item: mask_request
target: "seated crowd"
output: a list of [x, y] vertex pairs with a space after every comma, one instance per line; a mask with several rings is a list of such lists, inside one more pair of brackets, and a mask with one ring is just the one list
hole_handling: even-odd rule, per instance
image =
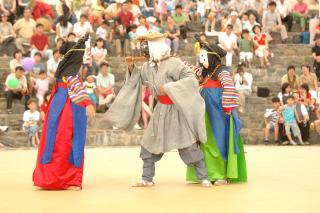
[[[289, 0], [252, 0], [248, 1], [236, 0], [227, 1], [223, 0], [196, 1], [188, 0], [176, 1], [160, 0], [156, 1], [142, 0], [118, 0], [114, 1], [92, 0], [81, 0], [78, 6], [73, 0], [59, 0], [55, 8], [39, 0], [17, 1], [0, 0], [0, 53], [5, 57], [13, 55], [10, 65], [11, 74], [6, 79], [5, 93], [8, 113], [13, 113], [12, 107], [13, 99], [24, 97], [27, 114], [24, 127], [34, 145], [37, 141], [37, 128], [33, 128], [34, 123], [30, 121], [30, 117], [37, 116], [34, 107], [35, 99], [40, 111], [40, 118], [35, 119], [39, 124], [44, 117], [50, 94], [50, 90], [54, 82], [54, 74], [60, 60], [59, 49], [65, 41], [76, 41], [83, 36], [86, 32], [90, 32], [92, 38], [91, 58], [81, 67], [81, 74], [88, 92], [98, 111], [105, 111], [115, 98], [115, 77], [111, 71], [111, 65], [108, 61], [109, 55], [124, 56], [128, 55], [140, 56], [140, 47], [137, 36], [149, 31], [154, 31], [166, 34], [166, 42], [171, 47], [172, 55], [178, 55], [180, 48], [188, 43], [188, 34], [193, 22], [198, 22], [203, 26], [204, 32], [200, 34], [202, 40], [207, 40], [209, 36], [218, 35], [218, 43], [227, 51], [226, 65], [231, 67], [234, 63], [234, 55], [239, 55], [239, 66], [234, 76], [235, 85], [240, 95], [240, 102], [239, 113], [245, 112], [245, 99], [252, 94], [253, 75], [249, 72], [255, 55], [260, 61], [259, 67], [269, 67], [272, 54], [269, 45], [273, 39], [271, 35], [278, 33], [283, 43], [287, 42], [289, 32], [291, 32], [293, 21], [299, 23], [301, 32], [306, 31], [309, 18], [308, 13], [308, 5], [302, 0], [298, 0], [293, 6]], [[294, 136], [298, 136], [301, 144], [308, 141], [307, 133], [311, 122], [311, 113], [318, 115], [318, 121], [312, 122], [318, 129], [320, 134], [320, 119], [318, 82], [320, 78], [320, 24], [316, 30], [315, 46], [312, 48], [313, 66], [316, 76], [308, 65], [301, 65], [301, 76], [293, 74], [296, 70], [292, 65], [288, 69], [288, 74], [282, 78], [282, 89], [289, 83], [290, 91], [286, 87], [279, 96], [280, 101], [273, 99], [274, 109], [266, 114], [265, 144], [269, 142], [269, 130], [274, 129], [276, 142], [286, 135], [290, 144], [296, 144], [290, 136], [279, 133], [286, 130], [292, 131]], [[143, 108], [141, 112], [144, 128], [146, 128], [153, 108], [153, 101], [149, 88], [144, 88]], [[298, 123], [299, 132], [287, 114], [291, 113], [292, 106], [296, 106], [300, 103], [301, 116], [294, 121]], [[24, 63], [24, 59], [32, 59], [32, 65], [28, 70]], [[194, 44], [195, 54], [199, 54], [199, 44]], [[55, 33], [54, 39], [49, 39], [48, 33]], [[140, 125], [136, 125], [136, 129], [140, 129]], [[75, 10], [81, 13], [76, 15]]]

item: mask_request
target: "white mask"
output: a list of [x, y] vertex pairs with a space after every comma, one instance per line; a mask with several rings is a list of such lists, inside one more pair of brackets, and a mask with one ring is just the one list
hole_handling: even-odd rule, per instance
[[206, 50], [202, 49], [201, 50], [199, 56], [199, 62], [204, 66], [202, 67], [207, 68], [209, 67], [208, 54]]

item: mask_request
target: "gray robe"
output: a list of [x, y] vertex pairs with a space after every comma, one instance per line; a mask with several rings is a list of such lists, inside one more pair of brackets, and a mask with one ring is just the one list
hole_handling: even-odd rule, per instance
[[140, 145], [150, 152], [156, 154], [164, 153], [174, 149], [182, 149], [190, 146], [197, 141], [206, 142], [205, 115], [205, 103], [199, 93], [198, 82], [193, 72], [186, 67], [180, 59], [172, 57], [160, 62], [159, 66], [153, 66], [148, 62], [144, 63], [142, 68], [135, 67], [131, 74], [127, 73], [126, 82], [120, 91], [111, 107], [106, 114], [106, 119], [115, 126], [122, 129], [130, 129], [137, 121], [140, 116], [142, 101], [142, 84], [149, 86], [155, 99], [159, 94], [159, 89], [160, 85], [164, 85], [164, 90], [174, 103], [173, 105], [165, 105], [158, 102], [155, 108], [149, 124]]

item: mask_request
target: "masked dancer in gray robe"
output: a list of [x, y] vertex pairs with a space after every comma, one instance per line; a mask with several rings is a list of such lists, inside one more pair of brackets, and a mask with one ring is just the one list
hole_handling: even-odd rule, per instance
[[153, 95], [157, 101], [152, 117], [141, 142], [141, 151], [140, 156], [143, 161], [143, 167], [142, 180], [132, 185], [136, 187], [154, 186], [153, 180], [155, 173], [155, 162], [159, 161], [166, 152], [177, 149], [181, 158], [185, 164], [194, 166], [196, 170], [196, 174], [203, 186], [210, 188], [211, 184], [208, 180], [202, 153], [197, 142], [206, 142], [206, 132], [204, 119], [205, 113], [205, 104], [198, 91], [198, 83], [194, 74], [180, 59], [170, 56], [170, 48], [166, 45], [164, 35], [159, 33], [150, 33], [146, 36], [142, 37], [141, 45], [143, 53], [149, 60], [140, 68], [135, 65], [131, 57], [127, 57], [128, 70], [125, 83], [112, 105], [106, 114], [106, 119], [114, 126], [121, 129], [131, 129], [140, 117], [142, 102], [142, 85], [146, 85], [150, 87]]

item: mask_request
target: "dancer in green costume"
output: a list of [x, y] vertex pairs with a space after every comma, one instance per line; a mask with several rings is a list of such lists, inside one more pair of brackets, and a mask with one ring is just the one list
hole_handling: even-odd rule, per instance
[[[221, 64], [221, 60], [227, 53], [217, 45], [210, 45], [198, 39], [201, 46], [200, 61], [202, 65], [201, 72], [197, 72], [198, 77], [202, 88], [201, 94], [205, 101], [206, 105], [206, 116], [205, 118], [207, 134], [207, 143], [200, 145], [203, 152], [209, 180], [218, 185], [224, 184], [228, 182], [247, 182], [246, 164], [243, 147], [242, 139], [240, 135], [240, 131], [242, 124], [238, 118], [235, 109], [238, 105], [239, 97], [236, 91], [228, 68]], [[188, 167], [187, 172], [187, 181], [194, 182], [198, 181], [193, 167]]]

